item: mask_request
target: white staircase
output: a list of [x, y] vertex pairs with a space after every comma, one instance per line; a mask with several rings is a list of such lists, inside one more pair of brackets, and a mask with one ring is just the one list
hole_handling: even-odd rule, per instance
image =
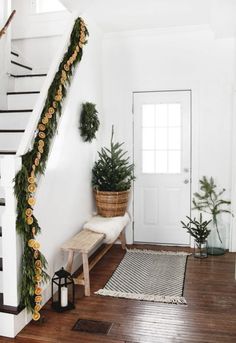
[[21, 249], [19, 239], [15, 231], [16, 209], [16, 203], [13, 190], [13, 179], [21, 165], [21, 158], [16, 156], [16, 154], [26, 127], [31, 116], [36, 102], [39, 96], [46, 74], [34, 74], [32, 67], [28, 66], [19, 53], [11, 52], [11, 58], [7, 96], [7, 103], [6, 108], [0, 108], [0, 210], [0, 335], [14, 337], [17, 332], [22, 328], [27, 321], [28, 315], [26, 311], [19, 308], [19, 287], [17, 287], [19, 283], [20, 258], [19, 254]]

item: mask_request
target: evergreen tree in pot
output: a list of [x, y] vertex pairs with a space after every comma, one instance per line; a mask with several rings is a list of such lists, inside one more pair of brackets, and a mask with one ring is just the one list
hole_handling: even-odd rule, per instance
[[123, 143], [114, 143], [114, 129], [112, 125], [112, 134], [109, 148], [103, 147], [99, 153], [98, 151], [99, 159], [96, 161], [92, 170], [92, 184], [94, 191], [98, 214], [99, 214], [105, 217], [123, 216], [127, 210], [129, 194], [132, 182], [135, 179], [134, 174], [134, 165], [130, 163], [130, 159], [127, 155], [127, 151], [122, 150]]

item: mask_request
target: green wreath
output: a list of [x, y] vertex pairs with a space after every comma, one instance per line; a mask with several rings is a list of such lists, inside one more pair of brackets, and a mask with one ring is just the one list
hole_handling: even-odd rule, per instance
[[96, 139], [96, 133], [99, 127], [100, 123], [97, 114], [98, 113], [95, 107], [96, 105], [92, 103], [87, 102], [83, 104], [82, 105], [82, 110], [80, 118], [80, 127], [79, 127], [81, 134], [82, 137], [85, 142], [91, 142], [95, 137]]

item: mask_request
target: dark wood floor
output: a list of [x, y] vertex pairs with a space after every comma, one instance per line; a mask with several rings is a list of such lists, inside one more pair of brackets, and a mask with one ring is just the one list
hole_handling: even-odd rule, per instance
[[[123, 299], [104, 297], [94, 295], [84, 298], [82, 288], [77, 286], [77, 294], [76, 309], [67, 313], [59, 314], [52, 311], [48, 303], [42, 311], [42, 315], [45, 319], [44, 324], [36, 324], [32, 322], [18, 334], [15, 341], [19, 343], [68, 342], [93, 343], [148, 343], [190, 342], [201, 343], [205, 342], [214, 343], [236, 343], [236, 299], [235, 260], [236, 254], [228, 253], [223, 256], [209, 257], [203, 260], [194, 259], [192, 255], [188, 258], [184, 295], [189, 305], [174, 305]], [[103, 286], [120, 261], [124, 253], [119, 246], [114, 246], [111, 250], [97, 265], [91, 273], [92, 292]], [[107, 336], [76, 332], [71, 330], [78, 318], [107, 321], [115, 323]], [[0, 342], [10, 342], [15, 340], [1, 338]], [[156, 250], [160, 247], [151, 247]]]

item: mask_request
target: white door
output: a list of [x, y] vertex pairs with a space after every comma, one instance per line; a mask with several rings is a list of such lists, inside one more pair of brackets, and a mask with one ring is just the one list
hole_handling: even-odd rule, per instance
[[134, 157], [136, 180], [134, 183], [134, 241], [139, 242], [182, 245], [189, 245], [190, 241], [190, 237], [182, 227], [180, 221], [186, 219], [186, 215], [190, 216], [191, 202], [191, 102], [191, 95], [190, 91], [162, 91], [160, 92], [150, 92], [134, 93]]

